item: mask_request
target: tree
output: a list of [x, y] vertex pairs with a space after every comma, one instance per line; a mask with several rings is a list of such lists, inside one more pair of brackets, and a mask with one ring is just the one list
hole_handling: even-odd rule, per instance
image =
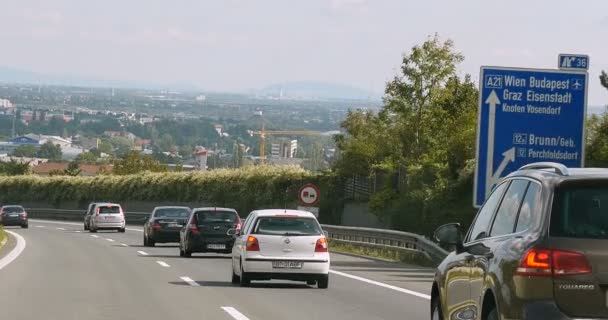
[[114, 137], [109, 140], [112, 145], [116, 155], [120, 157], [124, 156], [131, 152], [131, 149], [132, 151], [134, 145], [132, 141], [126, 138], [120, 137]]
[[604, 71], [602, 71], [600, 77], [600, 82], [602, 86], [608, 90], [608, 74]]
[[88, 164], [93, 164], [97, 162], [98, 157], [92, 152], [86, 151], [88, 152], [84, 152], [78, 155], [75, 160], [77, 163]]
[[173, 137], [169, 134], [163, 134], [159, 141], [158, 142], [158, 146], [162, 152], [169, 152], [174, 151], [175, 145], [175, 143]]
[[149, 156], [142, 156], [136, 152], [129, 152], [124, 158], [116, 160], [112, 163], [114, 164], [113, 173], [120, 175], [133, 174], [145, 171], [158, 172], [163, 172], [167, 171], [167, 167], [156, 160]]
[[114, 154], [112, 145], [109, 141], [105, 140], [104, 140], [99, 143], [97, 150], [99, 152], [99, 156], [102, 154], [100, 153], [104, 153], [108, 155], [112, 155]]
[[233, 148], [233, 167], [236, 168], [242, 167], [244, 163], [244, 155], [243, 150], [238, 141], [235, 141]]
[[40, 148], [37, 153], [37, 157], [41, 158], [48, 159], [51, 161], [61, 161], [62, 157], [62, 153], [61, 149], [59, 145], [55, 145], [50, 141], [45, 142]]
[[5, 162], [0, 162], [0, 175], [24, 175], [29, 173], [31, 168], [29, 163], [24, 163], [16, 161], [13, 159], [9, 160], [11, 161]]
[[19, 146], [13, 151], [12, 155], [16, 157], [27, 157], [32, 158], [36, 156], [37, 151], [35, 146], [30, 144], [25, 144], [20, 146]]
[[64, 174], [67, 175], [72, 176], [76, 176], [80, 175], [81, 171], [79, 163], [77, 161], [74, 161], [70, 162], [65, 170], [64, 169]]

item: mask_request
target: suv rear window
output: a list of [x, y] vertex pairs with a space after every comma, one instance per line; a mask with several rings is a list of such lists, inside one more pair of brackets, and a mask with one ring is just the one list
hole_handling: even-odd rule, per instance
[[217, 211], [198, 211], [195, 213], [198, 224], [215, 223], [229, 223], [233, 224], [236, 223], [238, 218], [236, 213], [231, 211]]
[[121, 210], [119, 206], [99, 206], [98, 209], [100, 214], [117, 214], [121, 212]]
[[321, 229], [317, 221], [313, 218], [299, 217], [260, 217], [257, 221], [254, 229], [252, 233], [264, 235], [283, 235], [296, 236], [319, 235], [322, 233]]
[[608, 239], [608, 181], [604, 182], [600, 184], [596, 183], [589, 185], [589, 180], [586, 184], [579, 183], [573, 184], [569, 184], [558, 187], [555, 193], [551, 218], [550, 235], [557, 237], [582, 238], [595, 239]]
[[189, 215], [189, 210], [184, 208], [165, 208], [163, 209], [157, 209], [155, 212], [154, 217], [161, 218], [187, 218]]
[[5, 206], [7, 207], [3, 207], [2, 210], [3, 213], [23, 213], [24, 211], [23, 207], [17, 206]]

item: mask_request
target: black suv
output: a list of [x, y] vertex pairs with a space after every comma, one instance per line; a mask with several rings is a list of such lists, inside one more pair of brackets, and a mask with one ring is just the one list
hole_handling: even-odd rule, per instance
[[458, 224], [448, 224], [436, 229], [435, 236], [440, 243], [455, 248], [438, 267], [432, 288], [431, 319], [479, 319], [483, 320], [506, 319], [562, 320], [573, 319], [608, 319], [608, 169], [571, 169], [556, 163], [543, 162], [530, 164], [509, 175], [498, 184], [480, 209], [467, 234], [463, 236]]

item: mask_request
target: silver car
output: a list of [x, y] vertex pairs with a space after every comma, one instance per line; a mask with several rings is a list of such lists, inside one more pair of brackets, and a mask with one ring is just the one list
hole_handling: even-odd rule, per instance
[[124, 213], [122, 208], [119, 204], [111, 203], [96, 203], [90, 218], [89, 225], [89, 231], [93, 233], [103, 229], [117, 230], [119, 232], [125, 232], [125, 218]]

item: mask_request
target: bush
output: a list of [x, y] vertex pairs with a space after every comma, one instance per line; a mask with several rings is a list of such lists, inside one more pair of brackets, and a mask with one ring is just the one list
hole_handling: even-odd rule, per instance
[[296, 167], [258, 166], [236, 169], [220, 169], [204, 172], [175, 172], [153, 173], [149, 172], [124, 176], [110, 175], [92, 177], [68, 176], [43, 177], [30, 175], [26, 176], [0, 177], [0, 202], [40, 202], [57, 207], [63, 202], [72, 202], [85, 203], [94, 199], [106, 201], [149, 201], [200, 202], [209, 204], [236, 208], [240, 212], [247, 212], [256, 209], [287, 206], [291, 208], [295, 207], [299, 188], [305, 183], [317, 183], [327, 196], [322, 197], [321, 212], [329, 213], [321, 221], [339, 223], [341, 197], [334, 190], [339, 189], [333, 182], [333, 177], [316, 175]]

